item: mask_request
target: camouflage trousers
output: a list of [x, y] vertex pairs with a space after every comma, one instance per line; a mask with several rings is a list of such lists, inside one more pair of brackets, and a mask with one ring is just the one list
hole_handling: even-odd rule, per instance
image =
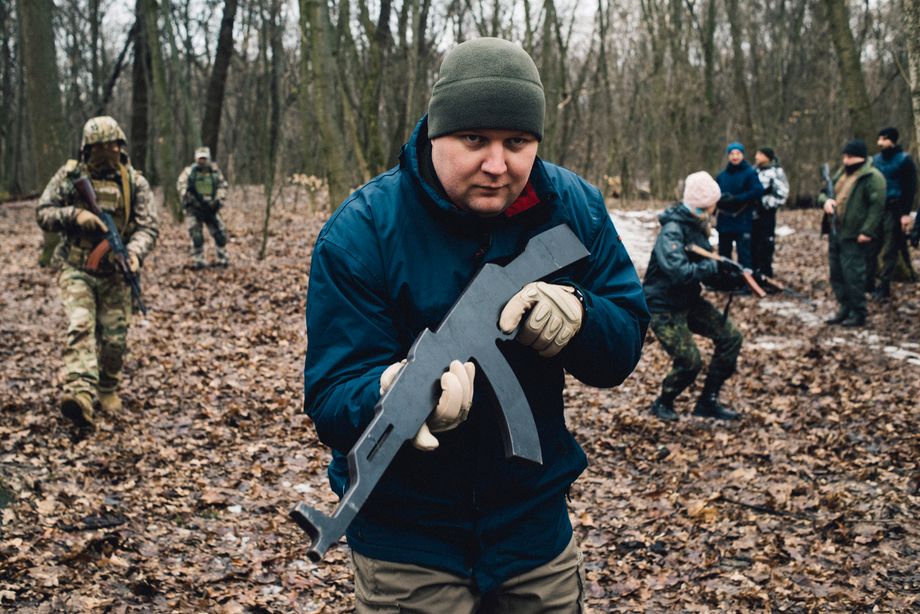
[[203, 225], [207, 227], [216, 244], [218, 257], [220, 259], [226, 258], [226, 254], [225, 247], [227, 243], [227, 239], [226, 228], [219, 211], [210, 216], [200, 215], [196, 213], [190, 208], [186, 217], [187, 227], [190, 236], [192, 240], [192, 255], [197, 258], [202, 257], [203, 253], [204, 242]]
[[729, 319], [723, 323], [722, 314], [706, 300], [699, 298], [689, 310], [673, 312], [652, 314], [651, 327], [656, 337], [673, 362], [672, 368], [662, 383], [661, 399], [672, 403], [679, 394], [693, 383], [703, 366], [699, 350], [693, 339], [693, 333], [712, 339], [714, 343], [714, 352], [709, 365], [704, 391], [717, 393], [725, 381], [734, 373], [742, 344], [742, 336]]
[[66, 343], [63, 354], [65, 374], [64, 393], [69, 394], [84, 392], [95, 395], [97, 391], [105, 392], [114, 391], [120, 381], [131, 310], [131, 291], [120, 275], [93, 276], [64, 262], [58, 281], [61, 297], [68, 323]]

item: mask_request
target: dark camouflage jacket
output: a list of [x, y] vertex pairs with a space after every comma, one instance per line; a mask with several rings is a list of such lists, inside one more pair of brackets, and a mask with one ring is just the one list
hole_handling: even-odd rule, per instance
[[651, 255], [644, 280], [644, 292], [650, 313], [662, 313], [686, 310], [700, 297], [702, 281], [717, 274], [718, 264], [713, 260], [702, 260], [687, 253], [685, 248], [694, 244], [711, 251], [706, 222], [696, 216], [681, 203], [675, 203], [658, 217], [662, 226]]

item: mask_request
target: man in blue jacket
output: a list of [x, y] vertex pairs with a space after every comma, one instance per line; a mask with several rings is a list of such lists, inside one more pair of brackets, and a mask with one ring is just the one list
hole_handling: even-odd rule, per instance
[[753, 268], [752, 243], [752, 230], [754, 210], [764, 193], [764, 189], [758, 177], [757, 171], [744, 159], [745, 147], [739, 142], [731, 142], [726, 149], [728, 163], [723, 171], [717, 175], [716, 180], [722, 192], [718, 205], [718, 214], [716, 228], [719, 234], [718, 250], [721, 255], [732, 259], [733, 245], [737, 246], [737, 259], [745, 268]]
[[[877, 301], [888, 301], [891, 296], [891, 282], [899, 259], [903, 254], [906, 267], [911, 267], [909, 254], [907, 250], [907, 236], [911, 221], [910, 214], [917, 192], [917, 169], [911, 157], [898, 143], [899, 133], [895, 127], [887, 127], [879, 131], [877, 143], [880, 152], [873, 157], [873, 164], [886, 179], [886, 200], [881, 226], [881, 238], [870, 245], [867, 267], [867, 290], [872, 292], [873, 299]], [[876, 274], [880, 280], [876, 288]]]
[[565, 426], [563, 395], [565, 371], [591, 386], [611, 387], [623, 382], [638, 362], [649, 318], [639, 279], [596, 188], [573, 173], [535, 157], [543, 131], [545, 98], [537, 67], [521, 47], [499, 39], [484, 38], [462, 43], [445, 56], [429, 102], [429, 109], [402, 150], [399, 165], [361, 187], [339, 207], [319, 235], [313, 253], [307, 305], [308, 348], [305, 364], [305, 410], [314, 421], [320, 439], [333, 449], [329, 473], [332, 488], [340, 497], [348, 487], [347, 453], [373, 417], [374, 406], [393, 379], [416, 336], [426, 327], [435, 328], [484, 262], [510, 262], [536, 233], [566, 222], [592, 254], [543, 282], [526, 285], [504, 308], [495, 324], [510, 332], [520, 324], [517, 343], [503, 348], [533, 410], [544, 459], [542, 466], [505, 460], [497, 409], [485, 381], [472, 364], [453, 363], [440, 381], [441, 399], [413, 442], [403, 447], [346, 533], [354, 563], [357, 611], [363, 612], [396, 607], [426, 612], [577, 612], [582, 598], [580, 561], [566, 507], [566, 492], [588, 463], [582, 450]]

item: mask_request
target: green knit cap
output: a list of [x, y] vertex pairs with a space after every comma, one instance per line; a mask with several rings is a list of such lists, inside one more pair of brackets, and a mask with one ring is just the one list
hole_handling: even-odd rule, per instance
[[545, 97], [539, 73], [534, 62], [527, 52], [514, 43], [496, 38], [479, 38], [462, 43], [448, 52], [441, 65], [438, 79], [432, 88], [428, 113], [428, 137], [434, 138], [462, 130], [475, 129], [496, 129], [525, 131], [534, 134], [538, 140], [542, 140], [545, 106]]

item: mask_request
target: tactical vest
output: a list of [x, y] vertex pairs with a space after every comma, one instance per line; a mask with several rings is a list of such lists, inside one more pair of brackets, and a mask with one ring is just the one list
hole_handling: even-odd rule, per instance
[[[97, 178], [89, 177], [94, 190], [98, 207], [111, 214], [122, 240], [126, 243], [133, 230], [132, 218], [134, 199], [134, 192], [128, 168], [120, 163], [116, 177]], [[92, 250], [105, 238], [99, 233], [88, 233], [77, 231], [67, 236], [66, 261], [74, 267], [84, 268]], [[106, 257], [101, 262], [96, 274], [108, 274], [115, 271], [110, 259]], [[79, 209], [88, 209], [87, 204], [76, 198], [72, 204]]]
[[201, 197], [209, 200], [215, 197], [217, 189], [217, 182], [215, 174], [212, 169], [200, 170], [197, 165], [194, 165], [191, 172], [191, 182], [197, 192]]
[[873, 164], [884, 176], [886, 180], [886, 201], [899, 200], [903, 194], [903, 189], [898, 172], [908, 156], [903, 150], [899, 150], [893, 155], [887, 159], [880, 154], [876, 154], [873, 158]]

